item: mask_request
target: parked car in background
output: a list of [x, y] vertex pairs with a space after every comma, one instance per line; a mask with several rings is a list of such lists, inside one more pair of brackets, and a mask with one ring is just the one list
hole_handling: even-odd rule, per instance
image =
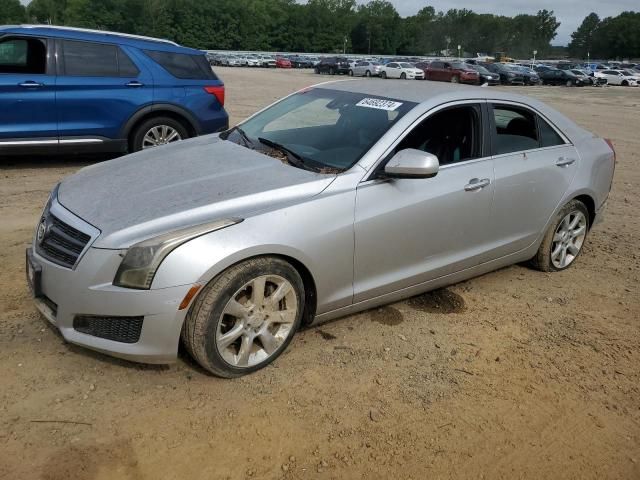
[[275, 57], [268, 55], [262, 55], [258, 58], [260, 58], [261, 66], [265, 68], [276, 68], [277, 64]]
[[425, 76], [425, 80], [426, 78], [426, 71], [431, 62], [432, 61], [422, 61], [414, 63], [414, 66], [422, 70]]
[[424, 80], [424, 72], [418, 68], [409, 63], [403, 62], [398, 63], [394, 62], [391, 62], [386, 65], [382, 66], [380, 70], [380, 77], [384, 79], [390, 78], [393, 79], [397, 79]]
[[449, 82], [454, 83], [479, 84], [479, 73], [469, 65], [462, 62], [438, 61], [431, 61], [425, 72], [425, 78], [428, 80]]
[[520, 65], [507, 65], [507, 68], [514, 72], [523, 75], [523, 83], [526, 85], [538, 85], [540, 82], [540, 78], [538, 74], [533, 70], [528, 67]]
[[574, 74], [584, 82], [588, 82], [591, 85], [606, 85], [607, 83], [606, 79], [597, 77], [595, 77], [591, 71], [580, 69], [571, 69], [570, 72]]
[[257, 55], [253, 54], [247, 54], [245, 57], [246, 62], [246, 66], [251, 67], [257, 67], [261, 66], [262, 62], [260, 58]]
[[525, 81], [524, 76], [521, 72], [514, 71], [509, 68], [506, 64], [498, 63], [481, 63], [481, 65], [491, 72], [499, 75], [501, 84], [507, 85], [511, 85], [518, 84], [523, 85]]
[[288, 59], [284, 57], [280, 56], [278, 56], [275, 61], [276, 63], [276, 68], [288, 69], [292, 68], [292, 62]]
[[368, 77], [375, 76], [379, 76], [380, 72], [382, 68], [382, 65], [378, 63], [370, 61], [358, 61], [350, 70], [349, 74], [353, 76], [363, 76]]
[[609, 85], [626, 86], [638, 86], [638, 82], [634, 76], [626, 74], [620, 70], [602, 70], [594, 72], [596, 77], [597, 77], [606, 79]]
[[350, 69], [349, 62], [347, 58], [343, 57], [327, 57], [322, 59], [314, 68], [315, 73], [322, 74], [336, 75], [337, 74], [348, 74]]
[[311, 68], [313, 65], [311, 61], [306, 57], [299, 55], [294, 55], [289, 58], [291, 62], [293, 68]]
[[243, 62], [241, 58], [237, 55], [233, 54], [229, 54], [224, 57], [223, 56], [222, 64], [223, 66], [236, 67], [243, 66]]
[[563, 85], [568, 87], [575, 86], [584, 86], [591, 85], [590, 79], [582, 77], [578, 77], [569, 70], [560, 70], [556, 69], [554, 70], [545, 71], [540, 73], [540, 78], [543, 85]]
[[479, 84], [498, 85], [500, 84], [500, 75], [496, 73], [492, 73], [483, 66], [478, 64], [468, 64], [469, 68], [471, 68], [477, 72], [479, 76]]
[[0, 124], [0, 156], [11, 154], [43, 154], [136, 151], [226, 129], [228, 125], [228, 115], [224, 108], [225, 85], [215, 74], [204, 52], [180, 46], [170, 41], [109, 32], [41, 25], [37, 26], [0, 27], [0, 110], [3, 120]]
[[[543, 272], [563, 271], [576, 263], [594, 226], [602, 220], [615, 169], [615, 153], [610, 142], [585, 130], [538, 100], [499, 91], [431, 82], [387, 83], [382, 93], [379, 82], [356, 80], [327, 83], [293, 94], [220, 135], [203, 137], [91, 166], [63, 180], [50, 194], [26, 257], [27, 277], [37, 308], [70, 343], [138, 362], [168, 363], [176, 360], [179, 344], [207, 371], [226, 378], [243, 376], [268, 365], [283, 353], [301, 326], [326, 321], [393, 302], [527, 260]], [[60, 242], [71, 236], [71, 251]]]

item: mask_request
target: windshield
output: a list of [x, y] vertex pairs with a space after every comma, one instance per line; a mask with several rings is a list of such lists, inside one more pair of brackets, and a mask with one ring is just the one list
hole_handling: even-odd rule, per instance
[[450, 64], [453, 69], [465, 70], [469, 70], [469, 66], [461, 62], [454, 62]]
[[405, 62], [398, 64], [403, 68], [414, 68], [414, 66], [413, 65], [409, 63], [403, 63]]
[[240, 125], [241, 130], [231, 129], [220, 137], [247, 147], [262, 150], [276, 150], [275, 143], [302, 161], [299, 166], [313, 170], [331, 169], [342, 171], [351, 167], [403, 116], [414, 107], [415, 103], [357, 93], [320, 88], [304, 90], [286, 98]]
[[480, 73], [485, 74], [490, 74], [489, 70], [488, 70], [482, 66], [478, 65], [469, 65], [469, 67], [475, 70]]

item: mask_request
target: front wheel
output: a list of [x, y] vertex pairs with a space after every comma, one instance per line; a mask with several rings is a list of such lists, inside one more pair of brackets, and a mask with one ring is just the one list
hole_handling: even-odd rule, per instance
[[622, 81], [621, 85], [626, 87], [630, 85], [629, 84], [626, 80], [624, 81]]
[[371, 73], [368, 69], [365, 74], [365, 77], [371, 77]]
[[286, 349], [300, 325], [305, 304], [305, 291], [303, 282], [298, 272], [287, 261], [272, 257], [262, 257], [243, 262], [231, 267], [210, 282], [200, 294], [187, 315], [182, 330], [182, 340], [188, 352], [202, 367], [215, 375], [226, 378], [234, 378], [259, 370], [272, 362]]
[[349, 73], [348, 71], [349, 76], [353, 77], [354, 75], [353, 69], [352, 71], [350, 68]]
[[331, 69], [330, 67], [329, 74], [331, 75], [335, 75], [335, 71], [333, 67]]
[[458, 76], [453, 76], [451, 79], [451, 83], [460, 83], [460, 80]]
[[577, 200], [572, 200], [561, 209], [546, 233], [536, 255], [532, 260], [533, 266], [539, 270], [546, 272], [562, 271], [572, 265], [580, 253], [585, 242], [589, 227], [589, 212], [583, 203]]
[[406, 80], [407, 77], [405, 73], [403, 73], [400, 75], [400, 79], [405, 80]]
[[131, 138], [130, 148], [134, 152], [179, 141], [189, 137], [188, 131], [182, 123], [170, 117], [152, 117], [141, 124], [136, 128]]

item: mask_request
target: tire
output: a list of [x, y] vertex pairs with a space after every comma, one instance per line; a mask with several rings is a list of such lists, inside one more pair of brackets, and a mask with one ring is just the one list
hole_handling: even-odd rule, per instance
[[329, 70], [329, 74], [331, 75], [335, 75], [335, 71], [333, 67], [332, 66]]
[[451, 81], [451, 83], [460, 83], [460, 80], [458, 76], [452, 76]]
[[350, 69], [348, 73], [349, 76], [353, 77], [354, 75], [354, 74], [353, 70]]
[[[272, 257], [261, 257], [242, 262], [226, 270], [211, 281], [198, 296], [188, 313], [183, 326], [181, 336], [184, 346], [193, 359], [205, 369], [215, 375], [224, 378], [235, 378], [257, 371], [274, 361], [289, 345], [300, 325], [305, 304], [305, 291], [303, 282], [298, 272], [287, 261]], [[289, 288], [274, 309], [267, 308], [269, 297], [278, 291], [278, 284], [281, 280]], [[263, 293], [270, 292], [261, 300], [256, 300], [261, 306], [256, 310], [252, 301], [255, 281], [266, 278], [262, 285]], [[286, 323], [269, 321], [269, 313], [277, 311], [280, 319], [286, 318], [282, 312], [289, 312]], [[251, 316], [239, 317], [228, 313], [232, 300], [243, 315], [252, 312]], [[263, 344], [262, 335], [270, 336], [270, 348]], [[242, 348], [247, 345], [246, 366], [242, 360]], [[234, 332], [225, 339], [223, 335]], [[290, 307], [295, 303], [295, 310]], [[266, 353], [271, 348], [272, 352]]]
[[319, 74], [320, 72], [321, 71], [317, 68], [314, 68], [314, 72], [315, 74]]
[[[552, 272], [565, 270], [572, 265], [580, 254], [586, 241], [589, 229], [589, 214], [588, 210], [584, 204], [577, 200], [572, 200], [563, 207], [558, 213], [546, 233], [536, 255], [531, 261], [532, 266], [537, 269], [544, 272]], [[584, 220], [574, 228], [567, 231], [578, 232], [579, 228], [584, 228], [584, 232], [580, 236], [580, 240], [573, 245], [574, 249], [563, 247], [565, 240], [561, 239], [562, 235], [560, 232], [565, 226], [571, 227], [571, 221], [575, 221], [576, 218]], [[554, 250], [560, 247], [560, 256], [564, 248], [567, 263], [563, 265], [554, 255]], [[569, 238], [570, 236], [562, 238]]]
[[629, 87], [629, 83], [625, 80], [623, 82], [622, 80], [621, 86], [627, 87], [628, 85]]
[[406, 80], [406, 78], [407, 78], [405, 73], [403, 73], [400, 75], [400, 79], [402, 80]]
[[365, 74], [365, 77], [371, 77], [371, 73], [368, 69]]
[[387, 79], [387, 75], [386, 72], [382, 71], [384, 72], [381, 72], [380, 77], [383, 79]]
[[568, 87], [569, 87], [573, 86], [573, 82], [571, 80], [567, 80], [566, 85]]
[[171, 117], [160, 116], [147, 119], [135, 128], [130, 138], [130, 149], [133, 153], [149, 147], [145, 138], [153, 129], [158, 128], [162, 129], [163, 125], [177, 133], [179, 138], [171, 139], [164, 143], [160, 142], [158, 144], [172, 143], [172, 142], [189, 138], [189, 132], [183, 123]]

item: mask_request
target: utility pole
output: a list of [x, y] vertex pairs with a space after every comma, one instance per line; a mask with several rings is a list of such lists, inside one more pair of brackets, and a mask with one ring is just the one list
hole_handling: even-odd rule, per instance
[[458, 47], [458, 60], [461, 60], [461, 45], [456, 46]]

